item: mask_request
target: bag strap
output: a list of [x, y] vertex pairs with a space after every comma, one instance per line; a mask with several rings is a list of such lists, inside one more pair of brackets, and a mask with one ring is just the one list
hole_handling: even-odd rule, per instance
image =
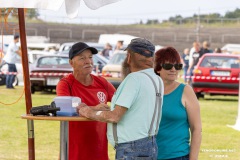
[[[140, 72], [143, 73], [148, 76], [151, 80], [153, 84], [155, 89], [156, 95], [155, 105], [154, 112], [151, 123], [150, 128], [148, 132], [149, 138], [151, 135], [151, 133], [155, 119], [157, 111], [158, 109], [157, 121], [159, 122], [161, 116], [160, 116], [162, 113], [161, 107], [162, 105], [161, 106], [162, 101], [161, 94], [161, 84], [160, 79], [158, 76], [159, 85], [159, 89], [158, 91], [157, 86], [152, 77], [148, 74], [144, 72]], [[157, 134], [159, 126], [157, 122], [156, 130], [155, 131], [155, 135]]]
[[118, 144], [118, 140], [117, 133], [117, 123], [113, 123], [112, 125], [113, 131], [113, 136], [115, 143], [114, 149], [117, 149], [115, 148]]
[[[157, 90], [157, 86], [152, 77], [148, 74], [144, 72], [139, 72], [142, 73], [143, 73], [148, 76], [151, 80], [154, 86], [156, 94], [155, 106], [153, 115], [150, 127], [148, 133], [149, 138], [151, 136], [151, 132], [153, 127], [153, 124], [155, 120], [157, 109], [160, 111], [158, 111], [159, 113], [157, 117], [157, 120], [159, 123], [160, 119], [160, 118], [162, 114], [162, 110], [161, 108], [162, 104], [162, 100], [161, 95], [162, 95], [161, 90], [161, 86], [162, 88], [160, 79], [158, 76], [159, 86], [159, 91]], [[113, 137], [115, 142], [115, 146], [114, 148], [118, 145], [117, 128], [117, 123], [113, 123], [112, 125], [113, 133]], [[158, 122], [156, 128], [155, 132], [155, 136], [157, 134], [159, 126]]]

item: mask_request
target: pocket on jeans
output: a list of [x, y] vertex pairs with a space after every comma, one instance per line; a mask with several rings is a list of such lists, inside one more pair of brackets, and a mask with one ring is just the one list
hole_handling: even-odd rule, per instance
[[132, 157], [132, 159], [130, 160], [155, 160], [151, 157]]

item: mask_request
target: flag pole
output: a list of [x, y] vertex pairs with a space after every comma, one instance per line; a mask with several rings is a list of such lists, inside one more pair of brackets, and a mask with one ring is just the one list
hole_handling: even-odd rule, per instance
[[239, 74], [239, 89], [238, 102], [238, 114], [235, 126], [236, 129], [240, 131], [240, 72]]
[[[30, 83], [29, 72], [29, 66], [27, 49], [26, 34], [25, 25], [24, 8], [18, 8], [18, 18], [19, 22], [20, 38], [21, 45], [22, 59], [22, 63], [24, 78], [24, 84], [25, 96], [26, 110], [26, 114], [29, 114], [32, 107], [31, 87]], [[29, 160], [35, 160], [35, 154], [34, 135], [34, 127], [33, 120], [27, 120], [28, 134], [28, 146]]]

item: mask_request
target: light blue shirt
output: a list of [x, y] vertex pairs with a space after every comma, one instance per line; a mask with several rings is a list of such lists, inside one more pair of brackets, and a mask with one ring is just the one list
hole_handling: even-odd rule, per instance
[[17, 43], [11, 42], [13, 43], [9, 44], [6, 55], [4, 56], [3, 60], [7, 62], [7, 63], [14, 64], [17, 62], [19, 62], [19, 61], [21, 57], [15, 52], [19, 50], [19, 47], [15, 44]]
[[[128, 108], [127, 112], [123, 116], [121, 120], [117, 123], [117, 129], [118, 143], [123, 143], [140, 139], [148, 137], [148, 133], [153, 115], [155, 106], [156, 92], [153, 84], [150, 78], [146, 75], [139, 72], [144, 72], [149, 74], [154, 80], [159, 89], [159, 78], [161, 83], [161, 88], [162, 94], [163, 92], [163, 83], [160, 77], [155, 74], [153, 69], [146, 69], [138, 72], [134, 72], [130, 74], [126, 77], [118, 88], [113, 97], [111, 103], [111, 110], [115, 110], [114, 109], [116, 105], [121, 106]], [[114, 146], [115, 142], [114, 141], [112, 127], [112, 123], [108, 123], [108, 130], [107, 134], [109, 142]], [[157, 125], [159, 125], [159, 122], [157, 122], [157, 116], [156, 116], [151, 134], [151, 135], [155, 135], [155, 130]], [[161, 97], [163, 98], [163, 93]]]

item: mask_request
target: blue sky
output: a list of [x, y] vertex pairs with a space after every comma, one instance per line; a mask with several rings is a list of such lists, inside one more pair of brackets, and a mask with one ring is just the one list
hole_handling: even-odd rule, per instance
[[[78, 18], [85, 18], [92, 19], [93, 22], [97, 19], [121, 19], [119, 18], [128, 19], [156, 19], [160, 20], [168, 19], [170, 16], [181, 15], [184, 17], [188, 16], [192, 16], [194, 14], [198, 14], [219, 13], [223, 15], [228, 11], [234, 11], [237, 7], [240, 8], [240, 0], [180, 0], [164, 0], [166, 1], [160, 0], [121, 0], [119, 2], [105, 6], [96, 10], [92, 10], [86, 7], [86, 6], [82, 0], [81, 2], [79, 10]], [[60, 21], [70, 20], [67, 17], [65, 11], [65, 6], [61, 6], [63, 7], [58, 12], [41, 10], [40, 15], [46, 19], [56, 19], [56, 16], [61, 17], [66, 17]], [[71, 20], [69, 21], [77, 21], [76, 20]]]

